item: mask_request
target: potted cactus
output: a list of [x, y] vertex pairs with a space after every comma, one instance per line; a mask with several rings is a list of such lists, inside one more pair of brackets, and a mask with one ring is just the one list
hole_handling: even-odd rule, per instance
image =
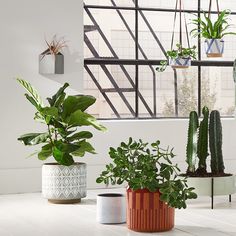
[[[212, 197], [212, 200], [214, 195], [230, 195], [234, 193], [235, 189], [234, 177], [232, 174], [224, 173], [224, 166], [222, 148], [222, 128], [220, 115], [219, 111], [215, 110], [211, 111], [209, 118], [209, 110], [207, 107], [203, 107], [202, 111], [203, 117], [199, 126], [199, 119], [196, 111], [191, 111], [190, 114], [189, 119], [188, 138], [186, 152], [186, 161], [188, 165], [187, 171], [184, 176], [187, 176], [188, 182], [191, 186], [194, 186], [198, 195], [208, 195]], [[211, 171], [208, 173], [207, 166], [207, 157], [209, 156], [208, 149], [209, 151], [208, 144], [209, 142], [211, 160], [210, 161], [210, 167]], [[197, 159], [198, 161], [198, 167], [197, 164]]]
[[198, 197], [193, 191], [194, 189], [187, 186], [185, 177], [184, 180], [178, 176], [179, 169], [176, 164], [172, 164], [172, 159], [175, 155], [173, 153], [173, 149], [162, 149], [159, 140], [151, 144], [145, 143], [141, 140], [135, 142], [131, 137], [127, 143], [122, 142], [118, 148], [110, 148], [109, 155], [113, 162], [107, 165], [106, 168], [97, 179], [97, 183], [114, 184], [123, 184], [124, 182], [128, 184], [127, 193], [127, 224], [128, 228], [135, 231], [146, 232], [166, 231], [172, 229], [174, 225], [174, 208], [186, 208], [186, 200]]
[[73, 157], [82, 157], [87, 153], [95, 154], [95, 150], [88, 140], [94, 136], [90, 131], [81, 130], [81, 127], [91, 126], [98, 130], [104, 131], [106, 128], [97, 122], [96, 118], [86, 112], [87, 108], [94, 104], [96, 100], [94, 97], [85, 95], [66, 96], [65, 89], [70, 85], [66, 83], [59, 89], [57, 93], [50, 98], [47, 98], [49, 104], [45, 106], [37, 91], [33, 88], [29, 82], [21, 79], [16, 80], [25, 88], [27, 92], [25, 95], [27, 99], [36, 109], [36, 111], [34, 119], [45, 125], [45, 132], [38, 133], [28, 133], [21, 136], [17, 139], [27, 146], [40, 145], [40, 150], [36, 153], [39, 160], [46, 161], [49, 157], [53, 157], [56, 162], [50, 163], [45, 163], [42, 168], [42, 194], [49, 201], [55, 203], [75, 203], [80, 202], [81, 198], [86, 197], [86, 164], [81, 162], [75, 162]]

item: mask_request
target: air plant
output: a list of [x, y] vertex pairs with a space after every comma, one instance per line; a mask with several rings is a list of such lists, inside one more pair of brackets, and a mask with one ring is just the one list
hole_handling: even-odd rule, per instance
[[64, 37], [62, 37], [58, 39], [56, 35], [54, 35], [51, 41], [49, 41], [45, 39], [45, 41], [47, 45], [48, 48], [41, 54], [50, 54], [56, 56], [54, 55], [60, 54], [63, 48], [67, 47], [66, 40], [65, 42]]

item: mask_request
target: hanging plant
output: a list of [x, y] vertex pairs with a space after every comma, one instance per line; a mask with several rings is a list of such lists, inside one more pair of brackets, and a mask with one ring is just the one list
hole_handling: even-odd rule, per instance
[[[192, 65], [191, 64], [191, 60], [196, 58], [196, 46], [191, 47], [190, 44], [187, 25], [185, 16], [182, 11], [183, 11], [183, 7], [182, 0], [176, 0], [175, 14], [174, 17], [174, 23], [172, 35], [171, 46], [171, 50], [167, 51], [166, 54], [167, 60], [164, 60], [160, 62], [160, 66], [155, 69], [159, 72], [164, 72], [168, 64], [169, 65], [174, 69], [179, 68], [187, 68]], [[174, 33], [177, 14], [177, 12], [179, 12], [180, 26], [179, 38], [179, 42], [176, 44], [176, 48], [175, 49], [173, 48], [174, 42]], [[184, 16], [184, 20], [186, 32], [187, 42], [188, 46], [186, 47], [183, 46], [183, 39], [182, 32], [183, 34], [182, 26], [183, 18]], [[179, 10], [178, 8], [177, 10], [178, 6], [179, 4]]]
[[209, 7], [209, 12], [208, 14], [204, 13], [204, 19], [198, 17], [197, 19], [192, 19], [192, 23], [197, 26], [189, 33], [193, 35], [193, 37], [197, 37], [199, 35], [204, 38], [205, 38], [205, 50], [208, 58], [209, 57], [222, 57], [224, 50], [224, 42], [223, 37], [227, 35], [236, 35], [236, 33], [234, 32], [228, 32], [229, 28], [233, 25], [229, 24], [230, 19], [229, 17], [231, 13], [229, 10], [223, 10], [220, 14], [218, 0], [216, 0], [217, 6], [218, 17], [217, 17], [216, 21], [212, 21], [211, 16], [211, 12], [212, 0], [210, 0]]

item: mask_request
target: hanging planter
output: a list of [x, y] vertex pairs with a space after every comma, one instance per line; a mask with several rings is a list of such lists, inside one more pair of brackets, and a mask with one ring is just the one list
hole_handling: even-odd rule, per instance
[[207, 57], [222, 57], [224, 52], [224, 42], [223, 37], [227, 35], [236, 35], [236, 33], [234, 32], [229, 32], [227, 31], [231, 25], [227, 22], [231, 19], [229, 19], [230, 11], [228, 10], [224, 10], [220, 13], [218, 0], [216, 0], [217, 7], [218, 17], [215, 22], [212, 21], [211, 16], [212, 0], [210, 0], [209, 5], [209, 12], [208, 14], [204, 13], [204, 19], [199, 18], [192, 20], [193, 24], [197, 26], [190, 32], [193, 36], [194, 37], [196, 37], [200, 35], [201, 37], [205, 38], [205, 50]]
[[39, 55], [39, 73], [42, 74], [64, 74], [64, 56], [61, 52], [62, 48], [66, 47], [66, 45], [64, 39], [57, 39], [55, 35], [51, 41], [51, 42], [46, 41], [46, 43], [48, 47], [44, 52]]
[[[160, 65], [156, 70], [160, 72], [163, 72], [166, 68], [168, 64], [174, 69], [185, 69], [191, 66], [191, 61], [192, 59], [196, 59], [196, 46], [191, 47], [189, 37], [187, 24], [185, 16], [183, 13], [183, 7], [182, 0], [176, 0], [175, 14], [174, 17], [174, 23], [172, 35], [171, 46], [171, 50], [167, 51], [166, 53], [167, 61], [161, 61]], [[179, 41], [176, 45], [175, 49], [173, 48], [174, 44], [174, 37], [175, 33], [174, 33], [177, 15], [177, 12], [179, 12], [179, 17], [180, 21], [179, 23], [180, 27], [179, 36]], [[183, 35], [182, 23], [184, 19], [185, 30], [186, 30], [187, 43], [187, 47], [183, 47], [183, 38], [182, 33]], [[179, 10], [178, 8], [179, 5]]]

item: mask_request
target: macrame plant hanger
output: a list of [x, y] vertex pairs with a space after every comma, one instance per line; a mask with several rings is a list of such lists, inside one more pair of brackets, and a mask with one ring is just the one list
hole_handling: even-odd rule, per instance
[[[224, 50], [224, 43], [223, 39], [213, 38], [211, 39], [206, 39], [205, 42], [205, 46], [207, 57], [222, 57]], [[209, 5], [208, 18], [211, 19], [212, 7], [212, 0], [210, 0], [209, 3]], [[216, 0], [216, 3], [218, 18], [220, 14], [219, 4], [219, 0]]]
[[[175, 10], [174, 19], [172, 35], [171, 44], [171, 50], [173, 50], [174, 46], [175, 33], [175, 29], [177, 18], [177, 13], [179, 13], [179, 40], [178, 44], [180, 44], [180, 49], [182, 53], [183, 41], [183, 21], [184, 19], [184, 23], [186, 34], [188, 48], [190, 48], [190, 43], [188, 29], [185, 14], [183, 11], [184, 10], [183, 1], [184, 0], [176, 0]], [[175, 68], [183, 68], [187, 67], [186, 65], [182, 66], [181, 67], [181, 63], [179, 63], [179, 66], [175, 66]]]

